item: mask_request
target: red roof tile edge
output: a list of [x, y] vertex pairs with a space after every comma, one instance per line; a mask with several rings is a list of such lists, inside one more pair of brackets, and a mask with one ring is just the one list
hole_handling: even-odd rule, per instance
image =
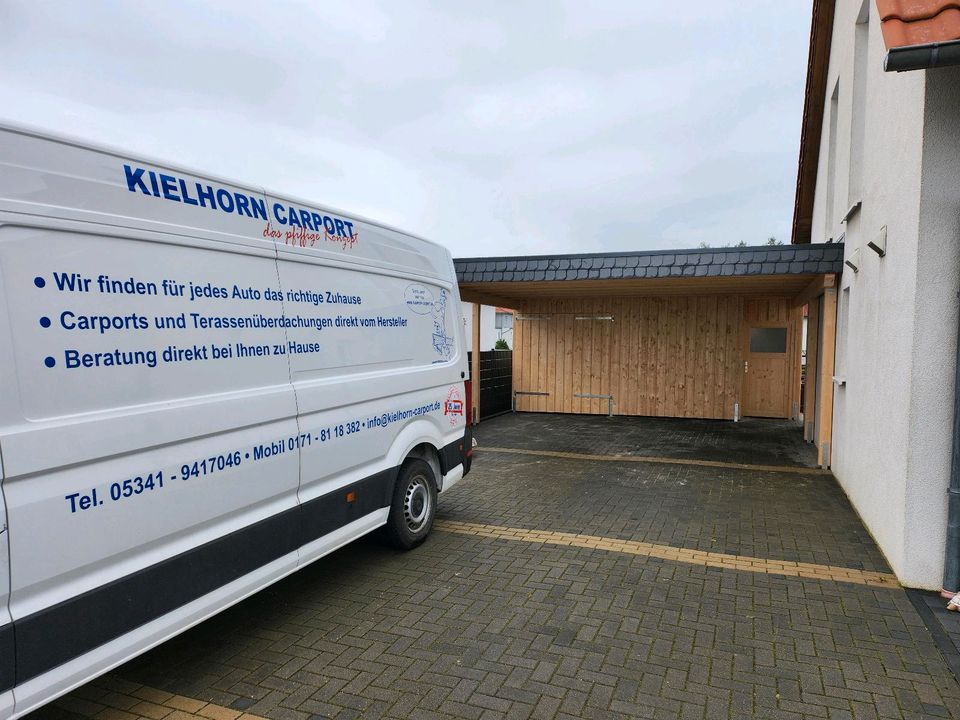
[[881, 27], [885, 44], [888, 49], [960, 40], [960, 2], [937, 0], [877, 0], [877, 5], [881, 18]]

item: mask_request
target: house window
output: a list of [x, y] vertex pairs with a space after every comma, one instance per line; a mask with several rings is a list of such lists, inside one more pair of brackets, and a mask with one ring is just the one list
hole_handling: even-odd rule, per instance
[[511, 330], [513, 326], [513, 312], [497, 311], [495, 315], [495, 329], [502, 331]]
[[838, 312], [836, 349], [835, 362], [835, 373], [837, 377], [845, 378], [846, 374], [846, 365], [847, 355], [849, 320], [850, 288], [846, 287], [842, 291], [839, 302]]
[[837, 136], [839, 93], [839, 79], [832, 92], [829, 108], [829, 115], [826, 195], [825, 199], [826, 209], [824, 220], [825, 224], [824, 230], [826, 238], [833, 238], [833, 232], [839, 218], [835, 216], [836, 173], [837, 157]]
[[849, 168], [848, 208], [861, 200], [864, 156], [866, 101], [866, 90], [868, 67], [870, 0], [864, 0], [855, 24], [851, 133]]

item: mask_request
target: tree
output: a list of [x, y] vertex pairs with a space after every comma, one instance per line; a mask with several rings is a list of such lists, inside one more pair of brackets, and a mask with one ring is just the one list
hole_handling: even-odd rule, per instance
[[770, 246], [782, 245], [783, 243], [773, 236], [772, 236], [770, 237], [769, 237], [766, 244]]
[[510, 350], [509, 346], [506, 340], [501, 338], [495, 342], [494, 350]]
[[[725, 245], [720, 246], [722, 247], [747, 247], [747, 240], [742, 240], [735, 245], [732, 243], [728, 243]], [[712, 246], [705, 240], [700, 243], [700, 250], [706, 250]], [[781, 243], [774, 243], [768, 242], [767, 245], [778, 245]]]

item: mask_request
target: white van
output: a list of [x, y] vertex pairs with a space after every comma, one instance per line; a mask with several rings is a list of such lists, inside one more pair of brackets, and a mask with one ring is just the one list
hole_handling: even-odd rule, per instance
[[458, 289], [451, 254], [438, 245], [344, 213], [104, 148], [11, 127], [0, 127], [0, 527], [0, 719], [21, 715], [135, 656], [352, 540], [379, 527], [397, 544], [408, 549], [423, 541], [431, 527], [438, 497], [469, 471], [471, 442], [464, 406], [467, 365]]

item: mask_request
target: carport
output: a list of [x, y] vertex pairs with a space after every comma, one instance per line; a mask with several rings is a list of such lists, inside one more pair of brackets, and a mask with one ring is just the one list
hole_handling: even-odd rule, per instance
[[[833, 393], [833, 364], [836, 327], [836, 288], [843, 257], [843, 244], [827, 244], [590, 254], [463, 258], [455, 261], [462, 300], [476, 303], [473, 327], [478, 332], [480, 303], [515, 309], [513, 381], [516, 412], [534, 412], [735, 420], [752, 417], [804, 420], [804, 437], [817, 446], [819, 465], [829, 466]], [[481, 419], [477, 387], [472, 394], [474, 418]], [[805, 324], [802, 309], [807, 305], [809, 320]], [[479, 379], [478, 368], [472, 368], [472, 377]]]

